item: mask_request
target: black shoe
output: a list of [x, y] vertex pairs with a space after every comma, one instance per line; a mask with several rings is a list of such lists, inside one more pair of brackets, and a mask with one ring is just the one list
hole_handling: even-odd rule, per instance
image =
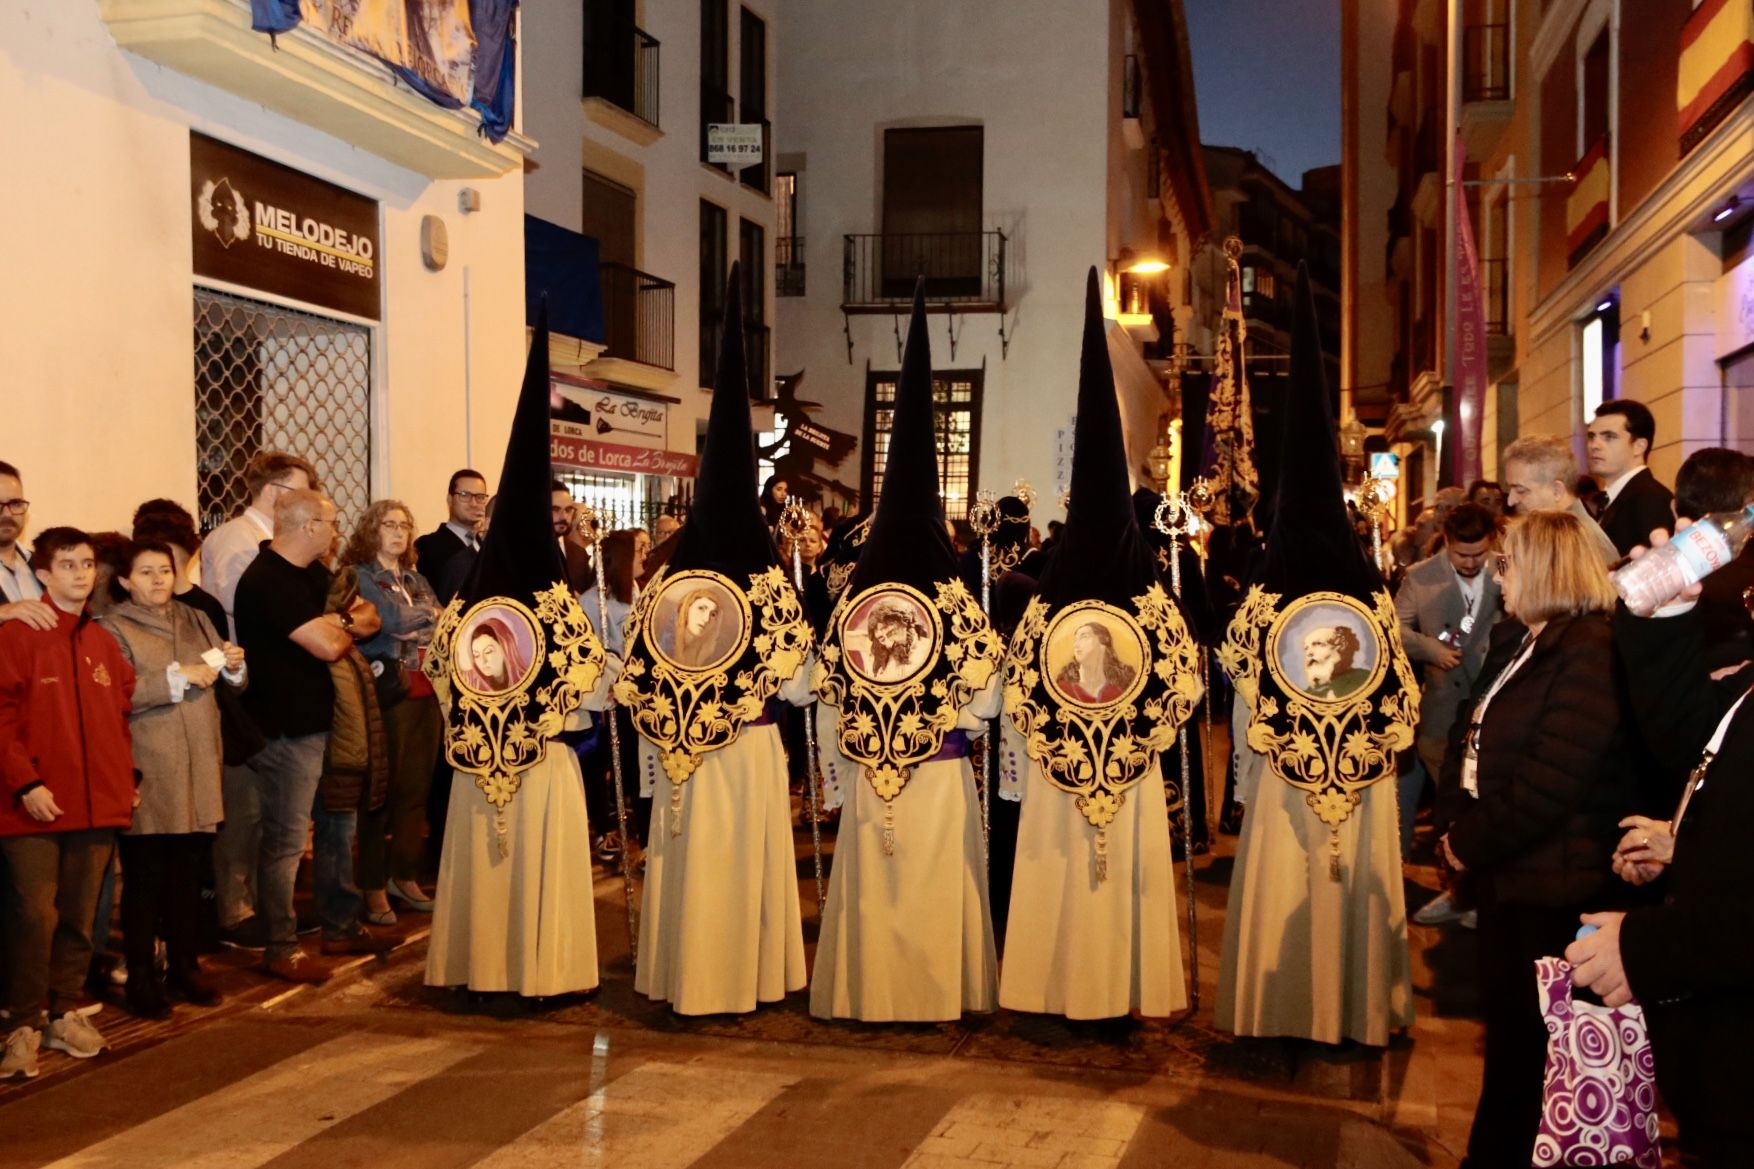
[[233, 926], [220, 928], [219, 937], [222, 944], [230, 948], [256, 952], [265, 951], [268, 939], [268, 932], [265, 920], [258, 915], [251, 915]]
[[125, 991], [125, 1004], [128, 1011], [136, 1017], [151, 1020], [162, 1020], [170, 1017], [172, 1012], [162, 989], [148, 972], [132, 972]]
[[195, 1006], [210, 1007], [222, 1002], [222, 995], [205, 978], [198, 968], [180, 971], [174, 970], [167, 974], [165, 984], [168, 994]]

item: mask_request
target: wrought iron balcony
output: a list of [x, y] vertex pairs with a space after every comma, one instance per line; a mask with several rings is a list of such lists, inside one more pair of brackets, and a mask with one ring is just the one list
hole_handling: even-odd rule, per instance
[[674, 314], [675, 284], [620, 263], [606, 262], [600, 265], [606, 347], [601, 357], [622, 359], [674, 371]]
[[785, 297], [803, 296], [806, 292], [806, 275], [803, 237], [788, 237], [782, 236], [775, 239], [775, 272], [774, 287], [776, 296]]
[[934, 305], [974, 312], [1003, 312], [1006, 307], [1006, 237], [1002, 231], [888, 234], [849, 234], [844, 237], [843, 264], [843, 312], [890, 312], [911, 302], [916, 280], [924, 276], [926, 297]]
[[597, 0], [585, 4], [583, 51], [584, 57], [584, 98], [598, 97], [654, 126], [659, 126], [660, 42], [629, 21], [613, 12], [612, 6]]
[[1463, 102], [1507, 101], [1510, 97], [1510, 30], [1507, 23], [1473, 25], [1464, 29], [1462, 90]]

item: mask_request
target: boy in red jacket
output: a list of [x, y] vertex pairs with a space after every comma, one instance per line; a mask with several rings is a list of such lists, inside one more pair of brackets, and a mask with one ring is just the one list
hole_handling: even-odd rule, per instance
[[22, 622], [0, 623], [0, 850], [9, 876], [11, 973], [5, 997], [13, 1026], [0, 1061], [0, 1078], [35, 1076], [45, 1016], [48, 1046], [80, 1059], [95, 1056], [107, 1045], [87, 1019], [73, 1012], [92, 953], [91, 927], [103, 874], [112, 857], [117, 831], [130, 825], [136, 793], [128, 718], [136, 676], [111, 635], [92, 620], [85, 608], [96, 578], [94, 549], [87, 534], [70, 528], [52, 528], [40, 533], [30, 563], [58, 620], [53, 628], [39, 631]]

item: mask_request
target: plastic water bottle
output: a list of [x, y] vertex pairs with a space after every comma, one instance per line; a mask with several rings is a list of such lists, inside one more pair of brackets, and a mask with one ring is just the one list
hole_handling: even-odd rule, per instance
[[1706, 576], [1733, 561], [1754, 534], [1754, 503], [1740, 511], [1712, 514], [1675, 533], [1667, 545], [1650, 549], [1642, 556], [1612, 573], [1613, 584], [1632, 612], [1647, 617]]

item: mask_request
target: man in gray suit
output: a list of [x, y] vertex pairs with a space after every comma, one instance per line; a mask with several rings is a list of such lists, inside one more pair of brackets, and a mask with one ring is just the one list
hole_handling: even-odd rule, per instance
[[[1491, 627], [1501, 614], [1499, 586], [1485, 569], [1498, 535], [1498, 517], [1477, 504], [1465, 503], [1452, 510], [1443, 524], [1444, 545], [1436, 554], [1410, 567], [1395, 598], [1404, 647], [1410, 660], [1422, 667], [1420, 717], [1415, 743], [1416, 762], [1399, 779], [1403, 854], [1410, 849], [1414, 816], [1425, 778], [1440, 776], [1447, 740], [1459, 708], [1470, 693], [1484, 663]], [[1426, 919], [1448, 920], [1441, 907], [1426, 915]]]

